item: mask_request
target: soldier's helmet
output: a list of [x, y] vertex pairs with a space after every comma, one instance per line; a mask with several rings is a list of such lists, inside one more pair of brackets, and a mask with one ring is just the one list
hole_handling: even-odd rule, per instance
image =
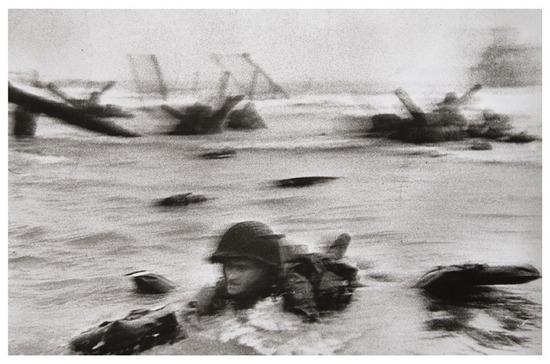
[[285, 235], [276, 234], [264, 223], [253, 221], [244, 221], [236, 224], [229, 228], [223, 235], [214, 254], [210, 258], [211, 263], [222, 263], [229, 258], [246, 258], [262, 262], [271, 266], [277, 267], [281, 267], [280, 239]]
[[93, 103], [97, 103], [98, 102], [100, 97], [100, 93], [97, 91], [93, 91], [95, 92], [91, 92], [89, 99], [89, 101]]
[[458, 97], [456, 93], [454, 92], [448, 92], [445, 96], [445, 97], [443, 101], [444, 104], [453, 104], [457, 102], [458, 101]]

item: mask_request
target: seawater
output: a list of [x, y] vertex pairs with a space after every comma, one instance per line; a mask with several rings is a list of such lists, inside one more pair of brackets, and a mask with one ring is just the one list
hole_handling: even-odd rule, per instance
[[[156, 306], [191, 298], [198, 289], [215, 281], [221, 271], [206, 260], [221, 233], [232, 223], [252, 219], [266, 222], [277, 232], [284, 233], [288, 242], [308, 245], [312, 251], [344, 231], [353, 236], [347, 259], [358, 265], [363, 284], [346, 310], [322, 317], [321, 323], [309, 324], [282, 310], [280, 300], [267, 299], [252, 310], [237, 313], [228, 311], [189, 327], [190, 339], [154, 348], [148, 354], [256, 353], [261, 354], [531, 354], [541, 353], [541, 282], [499, 287], [470, 304], [437, 301], [410, 287], [421, 274], [434, 266], [461, 263], [532, 264], [541, 270], [542, 161], [540, 141], [522, 145], [494, 143], [491, 151], [470, 151], [468, 141], [419, 146], [363, 137], [370, 115], [384, 111], [406, 115], [393, 94], [360, 95], [332, 94], [298, 96], [290, 100], [257, 101], [256, 106], [270, 128], [265, 130], [182, 137], [161, 135], [173, 122], [159, 111], [136, 111], [136, 118], [119, 123], [145, 135], [137, 139], [121, 139], [93, 135], [41, 116], [35, 140], [9, 139], [9, 262], [9, 354], [66, 354], [69, 338], [103, 321], [123, 316], [131, 309]], [[466, 113], [473, 118], [485, 107], [510, 114], [515, 128], [541, 136], [541, 92], [539, 88], [482, 90]], [[143, 268], [162, 274], [179, 284], [177, 290], [165, 296], [139, 296], [123, 274]], [[153, 206], [155, 200], [187, 191], [213, 198], [205, 203], [176, 209], [164, 209]], [[319, 175], [341, 177], [329, 183], [298, 189], [277, 189], [270, 184], [274, 179]], [[235, 159], [202, 160], [199, 153], [227, 146], [237, 150]], [[418, 100], [426, 108], [436, 102], [438, 93], [422, 93]], [[138, 101], [119, 95], [116, 100], [136, 108]]]

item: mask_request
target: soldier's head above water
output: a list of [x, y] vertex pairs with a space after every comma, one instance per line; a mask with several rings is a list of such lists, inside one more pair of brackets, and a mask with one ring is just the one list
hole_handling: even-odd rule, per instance
[[253, 221], [244, 221], [231, 226], [222, 236], [215, 252], [210, 258], [210, 262], [223, 264], [223, 279], [227, 297], [240, 302], [252, 302], [270, 295], [276, 292], [281, 274], [282, 263], [280, 249], [280, 242], [283, 236], [275, 233], [264, 223]]
[[453, 104], [457, 103], [459, 99], [458, 98], [457, 94], [454, 92], [448, 92], [445, 96], [443, 101], [442, 102], [442, 103], [449, 104]]
[[254, 221], [244, 221], [231, 226], [222, 236], [215, 251], [210, 258], [210, 262], [222, 264], [223, 276], [214, 287], [204, 287], [188, 305], [197, 316], [214, 314], [226, 308], [245, 309], [251, 308], [259, 301], [270, 296], [282, 298], [284, 310], [305, 316], [308, 321], [316, 321], [319, 316], [318, 310], [330, 310], [339, 309], [349, 303], [356, 281], [357, 269], [341, 261], [350, 239], [349, 235], [343, 234], [333, 243], [327, 253], [311, 253], [301, 252], [297, 249], [290, 249], [283, 240], [284, 235], [275, 234], [266, 224]]

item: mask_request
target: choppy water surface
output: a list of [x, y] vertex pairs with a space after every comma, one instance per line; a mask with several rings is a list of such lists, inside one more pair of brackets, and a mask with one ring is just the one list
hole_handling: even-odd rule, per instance
[[[311, 95], [285, 101], [263, 101], [257, 105], [270, 128], [262, 131], [191, 137], [148, 136], [129, 140], [99, 137], [41, 118], [35, 141], [9, 139], [9, 353], [14, 354], [64, 354], [69, 338], [101, 321], [125, 315], [130, 309], [159, 305], [192, 296], [201, 286], [213, 282], [220, 271], [205, 260], [221, 232], [231, 224], [248, 218], [266, 222], [292, 242], [314, 246], [342, 232], [349, 232], [353, 239], [347, 256], [360, 267], [364, 287], [357, 290], [353, 303], [345, 310], [323, 318], [322, 323], [306, 324], [292, 314], [282, 312], [280, 302], [267, 300], [253, 310], [205, 319], [196, 327], [190, 328], [191, 339], [149, 350], [153, 354], [219, 353], [318, 354], [392, 354], [508, 354], [541, 352], [541, 282], [482, 291], [464, 302], [447, 302], [422, 295], [410, 286], [423, 272], [437, 265], [471, 262], [499, 264], [532, 264], [541, 270], [541, 142], [519, 145], [494, 143], [492, 151], [470, 151], [468, 142], [417, 146], [361, 137], [364, 123], [358, 116], [400, 110], [392, 95]], [[541, 136], [541, 95], [539, 89], [489, 90], [482, 92], [476, 104], [512, 114], [515, 127]], [[180, 285], [177, 291], [161, 297], [136, 295], [124, 273], [144, 268], [165, 275]], [[182, 192], [201, 193], [213, 199], [203, 204], [168, 210], [152, 206], [153, 200]], [[274, 189], [270, 180], [308, 175], [324, 175], [342, 177], [329, 183], [301, 189]], [[124, 125], [143, 132], [158, 132], [170, 122], [144, 112]], [[204, 160], [197, 158], [201, 151], [229, 146], [238, 150], [234, 159]], [[436, 98], [425, 95], [424, 106]]]

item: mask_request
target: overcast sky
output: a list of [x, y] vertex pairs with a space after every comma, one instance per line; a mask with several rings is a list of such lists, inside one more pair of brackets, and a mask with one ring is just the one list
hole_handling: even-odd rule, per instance
[[317, 80], [354, 80], [394, 82], [399, 84], [421, 80], [432, 81], [460, 79], [464, 76], [464, 70], [476, 61], [479, 49], [491, 39], [488, 29], [497, 26], [512, 26], [517, 28], [519, 41], [537, 45], [541, 45], [542, 21], [541, 12], [536, 10], [318, 10], [9, 10], [9, 71], [35, 69], [49, 78], [75, 77], [95, 79], [130, 79], [130, 73], [126, 55], [134, 53], [156, 53], [167, 78], [190, 79], [195, 71], [207, 72], [215, 68], [208, 59], [209, 54], [215, 52], [247, 52], [279, 81], [304, 80], [310, 78]]

